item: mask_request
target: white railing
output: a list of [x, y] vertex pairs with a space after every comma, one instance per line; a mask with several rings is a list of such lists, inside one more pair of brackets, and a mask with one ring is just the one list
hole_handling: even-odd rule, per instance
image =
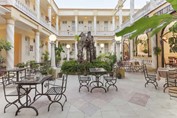
[[[166, 0], [156, 0], [155, 2], [151, 3], [152, 2], [147, 3], [144, 7], [136, 12], [133, 16], [133, 20], [134, 22], [138, 20], [148, 14], [148, 13], [154, 9], [155, 9], [166, 2]], [[129, 19], [127, 22], [126, 20], [126, 22], [122, 24], [122, 28], [120, 29], [114, 30], [117, 32], [118, 32], [122, 29], [126, 27], [131, 25], [131, 23]]]
[[96, 34], [96, 36], [113, 36], [114, 34], [114, 32], [112, 31], [106, 31], [100, 32], [102, 31], [97, 31]]
[[15, 1], [13, 0], [0, 0], [0, 5], [8, 5], [6, 4], [10, 5], [14, 5], [15, 3]]
[[[50, 30], [54, 33], [58, 34], [58, 33], [55, 28], [52, 28], [52, 25], [50, 29], [48, 22], [47, 24], [47, 21], [42, 18], [41, 17], [38, 21], [37, 13], [31, 9], [26, 5], [18, 0], [0, 0], [0, 5], [11, 5], [15, 7], [17, 9], [22, 12], [26, 15], [34, 20], [40, 24], [44, 27]], [[49, 1], [51, 0], [47, 0]]]
[[123, 29], [128, 26], [130, 25], [130, 20], [128, 20], [121, 25], [121, 29]]
[[35, 12], [25, 5], [18, 0], [14, 0], [17, 1], [15, 3], [15, 7], [27, 15], [35, 20], [37, 19], [37, 15], [36, 12]]
[[41, 16], [40, 20], [40, 24], [44, 26], [45, 27], [49, 28], [49, 25], [46, 20], [44, 20]]
[[55, 27], [51, 26], [51, 31], [55, 33], [56, 34], [58, 34]]
[[69, 31], [59, 31], [59, 35], [62, 36], [74, 36], [75, 34], [75, 32]]
[[135, 60], [142, 64], [147, 64], [145, 65], [151, 66], [152, 64], [152, 58], [136, 58], [136, 57], [132, 60]]
[[133, 20], [136, 21], [147, 14], [154, 9], [158, 7], [167, 1], [165, 0], [156, 0], [156, 1], [152, 3], [152, 2], [147, 3], [144, 7], [136, 12], [133, 16]]

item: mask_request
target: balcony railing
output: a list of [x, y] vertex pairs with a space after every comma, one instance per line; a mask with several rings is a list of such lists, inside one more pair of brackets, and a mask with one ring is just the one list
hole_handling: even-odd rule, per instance
[[41, 16], [40, 20], [40, 24], [43, 25], [43, 26], [48, 28], [49, 26], [49, 25], [46, 20], [44, 20]]
[[[155, 9], [167, 1], [165, 0], [156, 0], [156, 1], [152, 3], [152, 2], [147, 3], [144, 7], [136, 12], [133, 16], [133, 20], [134, 22], [138, 20], [146, 15], [151, 11], [154, 9]], [[122, 30], [124, 28], [131, 25], [131, 23], [129, 19], [127, 22], [126, 20], [126, 22], [122, 24]], [[121, 29], [117, 29], [116, 32], [120, 31]]]
[[[102, 31], [104, 32], [100, 31], [97, 31], [95, 36], [113, 36], [114, 34], [114, 32], [112, 31]], [[73, 31], [60, 31], [59, 34], [61, 36], [75, 36], [75, 32]], [[80, 34], [82, 32], [80, 31], [79, 30], [77, 34]], [[93, 36], [94, 34], [94, 32], [90, 32], [92, 33]]]
[[35, 12], [27, 7], [27, 6], [20, 2], [21, 1], [16, 0], [15, 4], [16, 8], [17, 8], [25, 14], [34, 19], [35, 21], [37, 19], [37, 15], [36, 12]]
[[138, 58], [134, 57], [134, 61], [135, 60], [143, 64], [145, 64], [149, 66], [153, 65], [152, 64], [152, 58]]
[[71, 31], [60, 31], [59, 34], [61, 36], [74, 36], [75, 34], [75, 32]]
[[11, 5], [15, 7], [17, 9], [22, 12], [26, 15], [31, 18], [35, 21], [42, 25], [46, 28], [52, 31], [53, 33], [58, 34], [55, 28], [52, 28], [52, 25], [50, 29], [48, 22], [47, 24], [47, 21], [42, 18], [38, 19], [37, 14], [36, 12], [31, 9], [26, 5], [18, 0], [0, 0], [0, 5]]
[[113, 36], [114, 34], [114, 32], [112, 31], [106, 31], [100, 32], [102, 31], [97, 31], [96, 34], [96, 36]]

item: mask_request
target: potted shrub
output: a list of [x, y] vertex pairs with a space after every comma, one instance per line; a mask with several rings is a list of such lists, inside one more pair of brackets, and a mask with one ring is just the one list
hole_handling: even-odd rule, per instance
[[5, 59], [1, 54], [2, 49], [3, 50], [7, 51], [11, 49], [12, 47], [11, 43], [6, 40], [4, 40], [0, 39], [0, 65], [2, 68], [4, 61], [5, 63]]
[[161, 52], [161, 48], [159, 47], [154, 47], [153, 50], [155, 55], [159, 55]]
[[23, 62], [22, 63], [18, 63], [16, 66], [16, 67], [23, 68], [27, 65]]
[[65, 52], [64, 51], [61, 44], [59, 44], [58, 47], [55, 47], [55, 54], [56, 62], [57, 66], [58, 66], [61, 60], [61, 52]]
[[143, 50], [144, 53], [148, 53], [148, 50], [146, 49]]

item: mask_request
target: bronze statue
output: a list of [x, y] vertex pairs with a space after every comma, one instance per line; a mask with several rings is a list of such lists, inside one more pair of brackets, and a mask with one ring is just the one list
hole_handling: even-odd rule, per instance
[[81, 64], [84, 60], [84, 56], [83, 51], [85, 48], [86, 52], [86, 60], [90, 62], [92, 62], [95, 58], [96, 60], [96, 49], [94, 45], [93, 35], [92, 37], [90, 30], [87, 34], [87, 37], [83, 32], [78, 36], [81, 37], [80, 40], [79, 40], [77, 45], [78, 49], [78, 56], [77, 54], [78, 58], [78, 60]]

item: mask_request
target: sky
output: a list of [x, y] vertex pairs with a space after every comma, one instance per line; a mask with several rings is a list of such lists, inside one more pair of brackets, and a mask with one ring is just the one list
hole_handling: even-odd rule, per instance
[[[115, 7], [117, 4], [118, 0], [55, 0], [59, 7], [60, 8], [115, 8]], [[141, 8], [149, 1], [151, 0], [134, 0], [135, 2], [135, 8]], [[130, 6], [130, 0], [126, 0], [126, 1], [123, 8], [129, 8]]]

